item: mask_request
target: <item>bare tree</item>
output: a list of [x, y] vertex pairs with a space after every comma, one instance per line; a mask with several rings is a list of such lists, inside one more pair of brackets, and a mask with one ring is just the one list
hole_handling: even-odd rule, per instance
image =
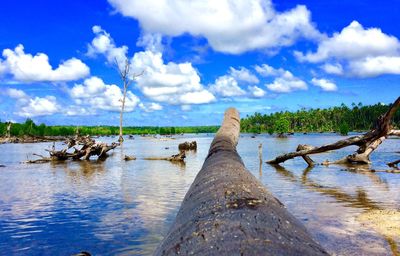
[[125, 107], [125, 103], [127, 91], [128, 88], [135, 79], [143, 74], [143, 70], [141, 73], [137, 74], [130, 74], [130, 67], [128, 59], [125, 60], [124, 66], [120, 66], [117, 59], [115, 59], [116, 65], [117, 68], [120, 75], [120, 77], [123, 83], [123, 97], [121, 100], [122, 106], [121, 104], [120, 119], [120, 126], [119, 137], [118, 141], [121, 143], [124, 141], [123, 136], [123, 114]]
[[8, 138], [10, 138], [11, 134], [11, 129], [12, 123], [10, 120], [8, 123], [7, 121], [6, 136]]

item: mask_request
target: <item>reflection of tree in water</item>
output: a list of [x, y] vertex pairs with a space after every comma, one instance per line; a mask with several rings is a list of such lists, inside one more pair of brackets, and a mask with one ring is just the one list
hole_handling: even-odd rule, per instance
[[85, 180], [89, 180], [93, 178], [94, 175], [97, 175], [105, 172], [105, 161], [103, 160], [97, 159], [99, 160], [78, 160], [70, 162], [64, 162], [66, 161], [58, 162], [51, 162], [51, 167], [55, 170], [59, 169], [63, 169], [68, 176], [72, 179], [75, 180], [80, 178], [84, 178]]
[[[307, 177], [313, 168], [314, 167], [308, 167], [304, 170], [300, 179], [290, 171], [283, 167], [279, 165], [273, 165], [277, 173], [284, 177], [286, 180], [303, 185], [305, 187], [321, 194], [326, 195], [333, 198], [340, 203], [344, 203], [348, 206], [355, 208], [360, 208], [365, 210], [365, 212], [373, 210], [383, 210], [386, 208], [380, 203], [375, 201], [369, 198], [368, 195], [364, 189], [357, 187], [356, 194], [354, 195], [349, 194], [343, 191], [338, 187], [332, 187], [324, 186], [316, 182], [311, 180]], [[393, 255], [398, 256], [400, 255], [400, 252], [394, 237], [382, 234], [378, 231], [376, 231], [383, 236], [390, 246]], [[362, 174], [366, 174], [375, 184], [379, 184], [384, 186], [387, 190], [388, 188], [386, 181], [381, 179], [373, 173], [361, 172]]]

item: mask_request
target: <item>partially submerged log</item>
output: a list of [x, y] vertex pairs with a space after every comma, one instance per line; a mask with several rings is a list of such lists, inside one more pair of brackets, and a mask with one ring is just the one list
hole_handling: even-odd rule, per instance
[[164, 160], [174, 162], [183, 162], [186, 157], [186, 155], [184, 151], [181, 151], [177, 154], [173, 155], [169, 157], [149, 157], [143, 158], [146, 160]]
[[269, 164], [279, 164], [293, 158], [301, 156], [310, 166], [314, 163], [308, 155], [321, 153], [329, 151], [343, 148], [348, 146], [355, 145], [359, 147], [355, 153], [347, 156], [342, 159], [333, 162], [325, 161], [323, 164], [327, 165], [332, 164], [343, 164], [347, 163], [366, 164], [370, 164], [369, 155], [389, 136], [396, 136], [400, 135], [400, 131], [392, 129], [391, 120], [393, 116], [400, 106], [400, 96], [391, 106], [387, 112], [378, 118], [372, 130], [362, 135], [350, 137], [336, 142], [318, 147], [315, 147], [307, 145], [299, 145], [298, 150], [297, 151], [281, 155], [272, 160], [268, 161]]
[[398, 165], [400, 163], [400, 159], [392, 162], [387, 163], [388, 166], [394, 168], [398, 169], [399, 168]]
[[236, 150], [240, 128], [240, 121], [238, 112], [231, 108], [226, 111], [223, 123], [216, 135], [210, 147], [208, 155], [201, 169], [183, 200], [181, 207], [170, 230], [156, 250], [155, 255], [274, 255], [327, 255], [326, 251], [313, 240], [303, 225], [288, 212], [280, 201], [275, 198], [245, 167]]
[[124, 158], [125, 162], [126, 161], [136, 160], [136, 157], [134, 156], [125, 155]]
[[195, 141], [191, 141], [193, 142], [185, 142], [178, 145], [178, 148], [180, 151], [185, 150], [197, 150], [197, 142]]
[[[97, 142], [88, 136], [82, 137], [75, 136], [75, 138], [68, 138], [65, 143], [67, 147], [61, 150], [56, 150], [54, 143], [51, 150], [45, 150], [49, 152], [50, 157], [46, 157], [36, 154], [32, 154], [41, 157], [40, 159], [32, 160], [27, 161], [27, 163], [40, 163], [52, 161], [64, 161], [70, 159], [76, 160], [81, 159], [89, 160], [91, 156], [97, 156], [99, 160], [108, 157], [107, 152], [115, 148], [121, 144], [113, 142], [111, 145], [105, 143], [101, 143]], [[75, 150], [73, 152], [67, 151], [72, 148]], [[77, 148], [76, 146], [81, 146], [81, 148]]]

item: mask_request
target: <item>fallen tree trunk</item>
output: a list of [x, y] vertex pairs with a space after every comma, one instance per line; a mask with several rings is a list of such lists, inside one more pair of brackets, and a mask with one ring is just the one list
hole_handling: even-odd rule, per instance
[[184, 151], [180, 151], [180, 153], [173, 155], [169, 157], [149, 157], [143, 158], [146, 160], [164, 160], [174, 162], [183, 162], [186, 157], [186, 155]]
[[240, 128], [240, 121], [238, 112], [234, 109], [228, 109], [225, 114], [224, 120], [210, 147], [208, 155], [201, 169], [183, 200], [181, 207], [170, 230], [156, 250], [155, 255], [245, 255], [327, 255], [324, 249], [313, 240], [302, 224], [291, 215], [285, 208], [245, 167], [236, 150]]
[[296, 152], [292, 152], [278, 156], [274, 159], [266, 162], [270, 164], [279, 164], [293, 158], [301, 156], [310, 166], [314, 163], [308, 156], [308, 155], [321, 153], [329, 151], [343, 148], [348, 146], [355, 145], [359, 147], [355, 153], [344, 158], [333, 162], [325, 161], [323, 164], [327, 165], [332, 164], [338, 164], [351, 163], [366, 164], [370, 164], [369, 155], [389, 136], [400, 136], [400, 130], [392, 130], [391, 123], [391, 119], [400, 106], [400, 96], [391, 106], [387, 112], [378, 118], [374, 127], [372, 130], [362, 135], [350, 137], [336, 142], [318, 147], [315, 147], [307, 145], [299, 145]]

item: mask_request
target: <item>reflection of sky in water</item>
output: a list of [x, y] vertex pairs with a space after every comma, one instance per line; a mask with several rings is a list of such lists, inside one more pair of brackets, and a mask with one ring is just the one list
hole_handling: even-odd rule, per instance
[[[0, 251], [4, 254], [56, 254], [67, 255], [84, 250], [97, 254], [151, 254], [166, 233], [178, 210], [181, 201], [203, 163], [212, 137], [199, 134], [196, 138], [199, 148], [197, 152], [188, 153], [186, 166], [176, 165], [166, 161], [145, 161], [140, 158], [152, 156], [169, 156], [176, 153], [178, 143], [193, 139], [177, 136], [176, 140], [163, 141], [137, 137], [133, 140], [126, 140], [124, 146], [115, 150], [105, 162], [83, 161], [55, 164], [24, 165], [18, 162], [25, 161], [31, 152], [46, 154], [44, 149], [50, 147], [52, 143], [0, 145], [0, 164], [6, 164], [7, 168], [0, 168]], [[263, 135], [253, 139], [246, 135], [241, 138], [238, 149], [248, 169], [267, 186], [269, 190], [283, 202], [293, 214], [305, 224], [315, 238], [323, 244], [329, 251], [349, 255], [370, 254], [385, 255], [391, 252], [386, 239], [357, 221], [357, 215], [371, 209], [398, 208], [400, 201], [400, 175], [385, 173], [369, 173], [351, 172], [335, 166], [306, 169], [306, 165], [301, 158], [288, 161], [284, 164], [285, 168], [275, 168], [264, 164], [260, 175], [258, 163], [258, 145], [263, 142], [263, 156], [265, 160], [287, 151], [295, 149], [298, 144], [320, 145], [342, 138], [335, 135], [310, 134], [305, 136], [297, 135], [287, 139], [278, 139]], [[386, 169], [385, 163], [398, 158], [400, 140], [388, 140], [372, 156], [375, 169]], [[326, 159], [334, 160], [352, 152], [355, 148], [348, 148], [338, 152], [334, 152], [313, 156], [314, 161], [321, 162]], [[124, 154], [135, 155], [139, 160], [126, 162], [122, 160]], [[399, 238], [392, 238], [399, 245]], [[111, 141], [110, 137], [103, 141]]]

